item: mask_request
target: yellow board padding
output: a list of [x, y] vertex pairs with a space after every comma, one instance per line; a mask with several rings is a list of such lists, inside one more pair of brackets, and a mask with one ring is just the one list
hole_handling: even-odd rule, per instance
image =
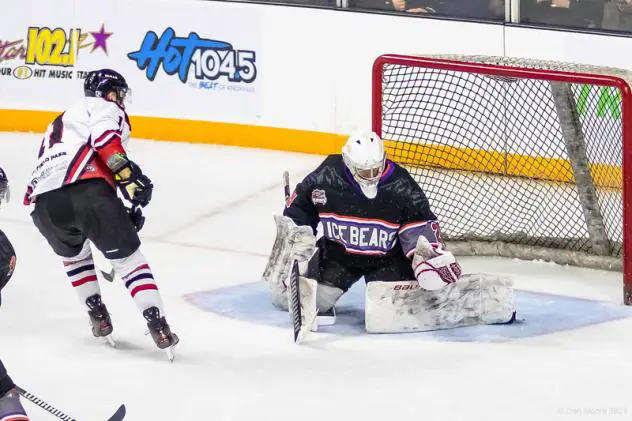
[[0, 109], [0, 131], [13, 132], [28, 132], [43, 133], [47, 127], [60, 112], [44, 111], [32, 111], [22, 110]]
[[[569, 161], [559, 158], [541, 157], [461, 147], [422, 143], [414, 144], [386, 140], [385, 144], [388, 154], [394, 161], [411, 166], [451, 169], [474, 172], [481, 172], [495, 174], [569, 183], [574, 182], [573, 172]], [[597, 187], [618, 190], [622, 188], [622, 168], [616, 165], [596, 163], [591, 165], [591, 172]]]
[[[311, 131], [204, 121], [138, 116], [130, 116], [133, 137], [137, 138], [215, 144], [259, 148], [324, 155], [340, 152], [347, 136]], [[0, 131], [38, 132], [43, 133], [51, 122], [60, 112], [0, 109]]]
[[[340, 152], [347, 136], [321, 132], [216, 122], [137, 116], [130, 116], [133, 136], [139, 138], [248, 147], [326, 155]], [[390, 158], [404, 165], [433, 167], [539, 179], [562, 182], [573, 182], [573, 177], [569, 161], [557, 158], [539, 157], [469, 148], [430, 144], [413, 144], [386, 140], [386, 147]], [[10, 131], [43, 133], [59, 112], [44, 111], [0, 109], [0, 131]], [[605, 164], [592, 164], [591, 171], [597, 186], [603, 188], [620, 189], [622, 185], [622, 171], [620, 166]]]

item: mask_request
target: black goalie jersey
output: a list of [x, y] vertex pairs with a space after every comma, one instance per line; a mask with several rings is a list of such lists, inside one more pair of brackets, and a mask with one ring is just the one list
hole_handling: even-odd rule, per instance
[[409, 257], [413, 254], [418, 236], [423, 234], [434, 246], [440, 241], [439, 226], [423, 191], [406, 170], [388, 159], [379, 183], [377, 196], [373, 199], [367, 198], [361, 191], [359, 186], [344, 163], [341, 155], [329, 155], [321, 165], [296, 186], [294, 193], [288, 200], [284, 215], [291, 218], [298, 225], [310, 225], [316, 234], [318, 222], [322, 223], [327, 252], [327, 258], [342, 261], [351, 266], [364, 267], [373, 265], [402, 253]]

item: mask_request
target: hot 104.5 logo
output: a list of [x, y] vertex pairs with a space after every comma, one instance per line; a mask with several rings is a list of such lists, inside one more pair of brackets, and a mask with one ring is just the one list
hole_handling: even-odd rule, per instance
[[154, 81], [160, 68], [168, 75], [177, 75], [182, 83], [187, 83], [191, 74], [199, 81], [201, 88], [204, 81], [214, 81], [223, 79], [229, 82], [250, 84], [255, 81], [257, 76], [256, 53], [252, 50], [237, 50], [228, 42], [202, 38], [196, 32], [190, 32], [187, 37], [177, 37], [173, 28], [167, 28], [159, 38], [154, 31], [147, 32], [139, 49], [128, 54], [129, 59], [136, 62], [138, 68], [145, 71], [148, 80]]

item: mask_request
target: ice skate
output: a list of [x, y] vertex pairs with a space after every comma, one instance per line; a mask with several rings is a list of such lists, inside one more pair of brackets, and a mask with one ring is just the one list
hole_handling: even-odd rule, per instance
[[110, 345], [114, 347], [115, 343], [111, 335], [113, 328], [110, 316], [105, 305], [102, 303], [100, 295], [96, 294], [86, 299], [86, 305], [90, 308], [88, 312], [93, 335], [98, 338], [104, 338]]
[[160, 316], [160, 312], [158, 308], [154, 306], [147, 309], [143, 312], [143, 316], [147, 321], [147, 325], [152, 338], [159, 349], [165, 350], [166, 353], [170, 361], [172, 362], [175, 356], [173, 351], [179, 340], [178, 336], [170, 331], [170, 327], [165, 318]]
[[336, 314], [335, 307], [333, 307], [326, 311], [319, 311], [317, 315], [316, 319], [318, 326], [330, 326], [335, 325], [336, 321]]

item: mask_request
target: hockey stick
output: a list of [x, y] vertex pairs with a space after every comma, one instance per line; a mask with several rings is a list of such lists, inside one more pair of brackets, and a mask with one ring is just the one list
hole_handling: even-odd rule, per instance
[[[292, 319], [294, 342], [298, 344], [302, 326], [301, 317], [300, 295], [299, 280], [299, 270], [297, 261], [293, 259], [291, 269], [288, 289], [290, 294], [288, 304]], [[287, 170], [283, 172], [283, 180], [284, 194], [286, 207], [289, 206], [288, 201], [290, 196], [289, 173]]]
[[104, 271], [105, 270], [100, 270], [101, 273], [104, 279], [105, 279], [109, 282], [113, 282], [116, 273], [114, 268], [111, 268], [111, 270], [109, 273]]
[[302, 328], [300, 299], [299, 276], [298, 262], [294, 259], [292, 266], [289, 284], [289, 307], [291, 313], [294, 337], [294, 342], [299, 344], [299, 336]]
[[289, 177], [289, 173], [287, 170], [283, 172], [283, 178], [284, 192], [286, 207], [289, 206], [288, 201], [290, 194]]
[[[36, 405], [60, 419], [66, 421], [77, 421], [76, 419], [55, 408], [39, 398], [20, 387], [16, 385], [16, 388], [21, 396], [22, 396]], [[126, 410], [125, 405], [121, 405], [117, 410], [107, 421], [122, 421], [126, 414]]]

